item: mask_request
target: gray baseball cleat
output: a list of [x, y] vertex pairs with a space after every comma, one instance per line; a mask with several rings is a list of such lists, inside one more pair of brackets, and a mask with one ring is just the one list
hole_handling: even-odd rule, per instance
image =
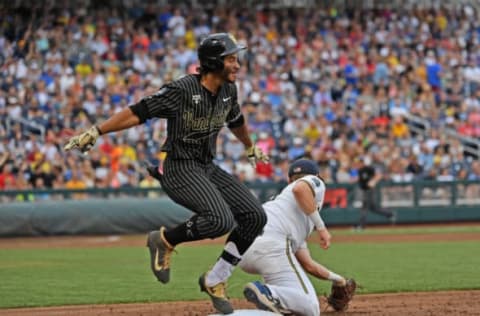
[[226, 295], [226, 283], [222, 282], [212, 287], [208, 287], [205, 282], [206, 282], [206, 275], [208, 272], [201, 275], [199, 279], [199, 283], [201, 291], [206, 292], [210, 297], [214, 307], [216, 310], [223, 314], [230, 314], [234, 312], [234, 310]]
[[161, 226], [160, 230], [149, 232], [147, 240], [147, 246], [150, 250], [151, 264], [151, 269], [153, 273], [161, 283], [168, 283], [170, 279], [170, 261], [171, 255], [174, 250], [174, 247], [170, 245], [164, 236], [165, 227]]

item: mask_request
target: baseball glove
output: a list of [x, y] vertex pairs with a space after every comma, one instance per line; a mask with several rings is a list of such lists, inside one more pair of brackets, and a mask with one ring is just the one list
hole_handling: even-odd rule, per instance
[[332, 284], [331, 292], [327, 299], [329, 305], [336, 311], [343, 311], [347, 310], [349, 302], [353, 299], [357, 286], [355, 279], [346, 279], [346, 286], [340, 286]]

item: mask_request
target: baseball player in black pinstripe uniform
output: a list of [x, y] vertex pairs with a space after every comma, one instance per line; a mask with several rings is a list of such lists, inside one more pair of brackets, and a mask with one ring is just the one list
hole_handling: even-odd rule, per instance
[[166, 118], [168, 123], [168, 136], [163, 148], [167, 155], [161, 175], [157, 169], [149, 170], [161, 183], [164, 190], [173, 201], [186, 207], [196, 213], [189, 220], [172, 229], [161, 228], [149, 233], [147, 241], [151, 257], [151, 269], [159, 281], [163, 283], [169, 282], [170, 258], [174, 247], [180, 243], [184, 242], [218, 237], [229, 233], [223, 252], [211, 270], [203, 274], [199, 280], [200, 288], [209, 295], [215, 308], [220, 312], [226, 314], [234, 312], [232, 306], [228, 300], [225, 292], [227, 280], [245, 252], [262, 230], [266, 222], [266, 215], [260, 203], [244, 185], [216, 165], [212, 161], [216, 153], [216, 142], [219, 131], [226, 124], [233, 133], [246, 147], [247, 156], [253, 164], [259, 160], [268, 160], [261, 150], [253, 144], [248, 133], [246, 123], [237, 100], [237, 91], [234, 81], [240, 67], [237, 54], [246, 47], [238, 45], [232, 35], [225, 33], [218, 33], [207, 36], [200, 44], [198, 51], [200, 63], [200, 75], [188, 75], [165, 85], [156, 93], [143, 99], [114, 115], [104, 122], [79, 135], [72, 137], [65, 146], [65, 150], [76, 148], [83, 152], [87, 151], [93, 146], [100, 135], [129, 128], [155, 117]]

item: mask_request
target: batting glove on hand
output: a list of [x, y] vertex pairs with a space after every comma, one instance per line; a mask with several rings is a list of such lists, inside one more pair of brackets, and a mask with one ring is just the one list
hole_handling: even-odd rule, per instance
[[68, 151], [72, 149], [77, 149], [84, 153], [88, 152], [94, 145], [96, 141], [100, 135], [100, 132], [97, 126], [93, 126], [88, 130], [84, 132], [79, 135], [74, 136], [68, 140], [67, 144], [64, 146], [64, 150]]
[[251, 165], [255, 168], [258, 161], [267, 162], [269, 161], [269, 157], [263, 153], [263, 151], [259, 148], [254, 145], [246, 149], [247, 157]]

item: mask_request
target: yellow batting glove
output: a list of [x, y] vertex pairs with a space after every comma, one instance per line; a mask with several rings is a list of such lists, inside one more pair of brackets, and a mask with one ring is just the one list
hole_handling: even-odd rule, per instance
[[88, 152], [91, 148], [95, 145], [96, 141], [100, 135], [100, 132], [97, 126], [92, 126], [91, 128], [84, 132], [78, 135], [74, 136], [68, 140], [64, 147], [64, 150], [68, 151], [72, 149], [77, 149], [84, 153]]
[[255, 145], [252, 146], [246, 149], [247, 157], [251, 165], [255, 168], [258, 161], [267, 162], [269, 161], [269, 157], [265, 154], [263, 152], [260, 148]]

